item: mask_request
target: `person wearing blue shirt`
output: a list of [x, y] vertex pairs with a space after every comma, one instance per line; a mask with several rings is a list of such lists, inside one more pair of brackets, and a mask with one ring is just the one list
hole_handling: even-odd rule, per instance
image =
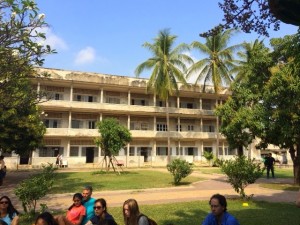
[[86, 209], [86, 215], [83, 219], [82, 223], [80, 224], [84, 225], [95, 215], [93, 206], [94, 208], [95, 199], [91, 197], [93, 189], [92, 190], [92, 186], [85, 186], [83, 189], [82, 193], [83, 199], [83, 205]]
[[211, 209], [211, 213], [209, 213], [203, 222], [202, 225], [239, 225], [239, 223], [236, 218], [227, 212], [227, 203], [226, 199], [223, 195], [217, 194], [216, 194], [211, 197], [209, 202]]

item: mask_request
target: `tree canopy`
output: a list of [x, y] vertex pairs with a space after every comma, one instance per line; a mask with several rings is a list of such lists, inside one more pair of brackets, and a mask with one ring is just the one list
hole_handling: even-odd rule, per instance
[[224, 29], [234, 28], [239, 29], [246, 33], [250, 33], [254, 31], [260, 35], [267, 36], [268, 38], [269, 34], [268, 29], [272, 28], [276, 31], [280, 29], [280, 21], [298, 26], [300, 25], [300, 4], [299, 0], [250, 0], [223, 0], [218, 3], [224, 14], [223, 23], [221, 23], [207, 32], [203, 33], [199, 35], [205, 37], [213, 35]]
[[38, 97], [38, 93], [31, 86], [29, 80], [31, 77], [44, 76], [37, 73], [34, 68], [37, 66], [42, 66], [44, 61], [44, 55], [54, 53], [48, 45], [44, 45], [43, 42], [46, 38], [42, 28], [48, 27], [45, 21], [45, 15], [40, 13], [36, 3], [32, 0], [0, 0], [0, 95], [0, 147], [2, 151], [7, 152], [15, 151], [20, 154], [25, 154], [37, 147], [41, 144], [43, 135], [45, 131], [44, 126], [40, 123], [39, 110], [36, 105]]

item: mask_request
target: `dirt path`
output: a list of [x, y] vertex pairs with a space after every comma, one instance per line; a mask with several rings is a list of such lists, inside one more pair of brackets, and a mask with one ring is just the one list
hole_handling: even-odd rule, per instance
[[[121, 206], [126, 199], [131, 198], [135, 198], [141, 204], [156, 204], [176, 202], [184, 202], [198, 200], [208, 200], [210, 196], [216, 193], [219, 193], [231, 198], [237, 198], [238, 196], [231, 186], [225, 181], [225, 176], [218, 174], [203, 174], [196, 170], [192, 175], [206, 178], [207, 180], [194, 183], [191, 185], [182, 187], [160, 188], [133, 190], [109, 191], [93, 192], [93, 198], [104, 198], [108, 201], [110, 206]], [[272, 179], [268, 180], [261, 177], [258, 182], [247, 187], [245, 192], [248, 194], [254, 194], [254, 200], [260, 200], [272, 202], [294, 202], [296, 198], [297, 192], [276, 190], [259, 187], [259, 183], [273, 182], [282, 183], [293, 183], [292, 179]], [[10, 172], [5, 179], [4, 184], [0, 189], [1, 195], [8, 195], [12, 200], [15, 206], [21, 210], [19, 202], [13, 191], [17, 183], [31, 175], [33, 171], [18, 171], [16, 172]], [[40, 200], [38, 204], [45, 203], [50, 209], [57, 210], [65, 210], [72, 202], [73, 193], [67, 193], [65, 194], [52, 194], [47, 196]]]

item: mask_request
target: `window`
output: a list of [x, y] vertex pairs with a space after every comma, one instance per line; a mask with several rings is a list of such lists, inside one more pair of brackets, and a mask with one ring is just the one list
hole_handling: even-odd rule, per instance
[[188, 155], [194, 155], [194, 148], [192, 147], [188, 147], [187, 151]]
[[[177, 126], [179, 125], [176, 125], [176, 131], [180, 131], [181, 133], [182, 129], [182, 126], [181, 125]], [[179, 129], [178, 130], [178, 128], [179, 128]]]
[[59, 121], [55, 119], [48, 119], [44, 121], [44, 123], [47, 129], [48, 128], [56, 128], [60, 127], [60, 121]]
[[145, 100], [141, 100], [141, 105], [144, 106], [145, 106]]
[[107, 103], [116, 104], [120, 104], [120, 99], [115, 97], [108, 97], [107, 99]]
[[81, 128], [81, 121], [79, 120], [72, 120], [71, 127], [72, 128], [77, 128], [75, 129]]
[[72, 157], [79, 156], [79, 147], [73, 146], [71, 146], [70, 149], [70, 156]]
[[88, 102], [93, 102], [94, 100], [93, 96], [88, 96]]
[[194, 131], [194, 126], [192, 125], [188, 125], [188, 131]]
[[148, 123], [141, 123], [141, 130], [148, 130]]
[[167, 131], [168, 129], [167, 130], [167, 125], [165, 124], [157, 124], [157, 131]]
[[96, 125], [96, 121], [88, 121], [88, 129], [95, 129]]
[[64, 149], [65, 148], [57, 146], [59, 147], [45, 147], [41, 149], [39, 149], [39, 157], [55, 157], [59, 154], [63, 154], [64, 150]]
[[82, 97], [81, 95], [76, 95], [76, 101], [81, 101]]
[[129, 152], [129, 156], [134, 156], [135, 154], [135, 148], [134, 147], [130, 147]]
[[187, 108], [189, 109], [193, 109], [193, 103], [187, 103]]
[[214, 126], [212, 125], [204, 125], [203, 128], [203, 132], [215, 132]]
[[213, 148], [211, 147], [204, 147], [204, 149], [203, 150], [207, 152], [212, 152], [213, 150]]
[[60, 94], [59, 93], [55, 93], [54, 98], [56, 100], [61, 100], [62, 99]]

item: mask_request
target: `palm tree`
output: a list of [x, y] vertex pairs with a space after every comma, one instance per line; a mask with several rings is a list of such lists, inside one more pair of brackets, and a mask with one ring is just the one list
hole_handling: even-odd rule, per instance
[[147, 48], [151, 53], [152, 57], [148, 59], [139, 65], [137, 67], [135, 71], [136, 76], [138, 76], [145, 70], [152, 70], [149, 80], [147, 84], [147, 92], [152, 91], [156, 97], [156, 94], [162, 100], [166, 102], [166, 117], [167, 121], [168, 141], [168, 155], [167, 160], [169, 164], [170, 160], [170, 142], [169, 109], [169, 96], [171, 96], [178, 93], [178, 81], [185, 85], [186, 83], [184, 74], [187, 70], [186, 63], [192, 63], [193, 61], [190, 57], [183, 53], [185, 51], [189, 49], [189, 46], [185, 44], [181, 44], [176, 47], [173, 47], [177, 36], [171, 35], [168, 28], [163, 30], [159, 31], [158, 36], [154, 39], [153, 43], [144, 42], [143, 47]]
[[196, 84], [204, 80], [204, 84], [203, 89], [204, 91], [207, 82], [212, 82], [214, 87], [215, 93], [219, 93], [220, 89], [224, 84], [228, 86], [231, 82], [232, 78], [229, 72], [233, 66], [233, 55], [235, 50], [241, 47], [241, 45], [228, 46], [230, 39], [234, 33], [232, 29], [231, 29], [206, 38], [206, 42], [205, 44], [195, 41], [191, 44], [191, 47], [199, 51], [207, 56], [207, 57], [198, 61], [190, 67], [187, 76], [189, 78], [196, 73], [197, 77], [195, 84]]
[[247, 78], [247, 75], [252, 72], [251, 65], [250, 65], [253, 60], [255, 60], [262, 51], [268, 51], [268, 48], [266, 48], [263, 42], [263, 40], [259, 41], [257, 38], [255, 41], [250, 43], [246, 42], [245, 41], [242, 45], [243, 50], [238, 52], [237, 55], [239, 58], [239, 60], [236, 60], [235, 63], [236, 66], [232, 68], [231, 73], [235, 75], [234, 82], [240, 82]]

